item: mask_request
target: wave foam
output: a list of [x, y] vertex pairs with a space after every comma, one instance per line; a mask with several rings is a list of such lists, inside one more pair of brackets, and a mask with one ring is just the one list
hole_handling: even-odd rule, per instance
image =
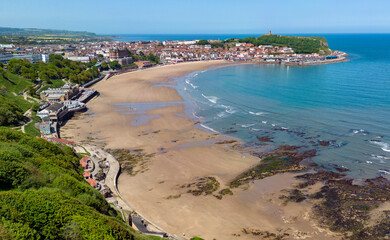
[[378, 171], [384, 174], [389, 175], [390, 175], [390, 171], [385, 169], [379, 169]]
[[230, 114], [232, 114], [236, 112], [233, 108], [228, 108], [224, 111]]
[[226, 116], [226, 112], [224, 110], [223, 112], [217, 113], [217, 116], [220, 118], [222, 118]]
[[209, 101], [215, 104], [217, 103], [218, 97], [212, 96], [206, 96], [203, 94], [201, 95]]
[[214, 129], [202, 124], [199, 125], [206, 129], [214, 133], [218, 133], [219, 135], [219, 132], [215, 130]]
[[357, 134], [368, 135], [369, 133], [369, 132], [363, 129], [353, 129], [351, 130], [354, 135]]
[[381, 147], [382, 150], [386, 152], [390, 152], [390, 144], [385, 142], [383, 142], [376, 140], [370, 140], [369, 142], [377, 145]]
[[190, 86], [194, 89], [198, 88], [199, 87], [195, 85], [191, 83], [190, 82]]
[[379, 155], [371, 154], [371, 157], [375, 159], [379, 159], [390, 160], [390, 157], [385, 156], [383, 155]]
[[251, 123], [253, 124], [247, 124], [239, 125], [244, 128], [248, 128], [255, 125], [255, 123]]
[[253, 115], [260, 116], [260, 115], [264, 115], [266, 113], [260, 112], [253, 112], [249, 111], [248, 113], [249, 113]]

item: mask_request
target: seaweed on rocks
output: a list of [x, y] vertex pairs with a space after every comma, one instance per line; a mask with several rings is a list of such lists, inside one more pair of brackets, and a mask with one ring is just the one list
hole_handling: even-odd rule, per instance
[[273, 142], [271, 137], [267, 136], [261, 136], [263, 137], [257, 136], [256, 138], [260, 141], [264, 143], [267, 142]]
[[288, 191], [289, 194], [287, 196], [285, 195], [280, 196], [279, 198], [284, 200], [284, 204], [286, 204], [291, 201], [292, 202], [296, 202], [296, 203], [304, 201], [307, 197], [301, 191], [297, 189], [293, 189]]
[[390, 181], [384, 177], [380, 177], [365, 180], [363, 185], [354, 184], [352, 179], [345, 178], [345, 174], [322, 170], [320, 170], [315, 173], [309, 173], [297, 176], [298, 179], [304, 179], [311, 183], [321, 181], [324, 185], [320, 191], [305, 197], [313, 199], [322, 199], [320, 203], [314, 205], [313, 212], [322, 223], [329, 226], [330, 230], [346, 233], [347, 239], [385, 239], [390, 236], [390, 219], [383, 210], [383, 217], [374, 224], [369, 225], [370, 217], [370, 211], [376, 208], [381, 204], [390, 200]]
[[195, 182], [185, 185], [182, 186], [183, 189], [184, 187], [191, 188], [186, 192], [190, 193], [195, 196], [205, 195], [209, 195], [213, 193], [219, 189], [220, 184], [215, 177], [204, 177], [202, 178], [197, 178]]
[[263, 153], [258, 156], [262, 159], [260, 163], [239, 175], [229, 184], [231, 188], [239, 187], [241, 185], [255, 180], [262, 179], [266, 177], [272, 176], [278, 173], [289, 172], [297, 172], [308, 169], [306, 165], [300, 164], [304, 159], [310, 158], [316, 156], [316, 150], [307, 150], [299, 151], [300, 146], [296, 146], [282, 145], [275, 150], [268, 153]]
[[282, 240], [287, 238], [285, 237], [289, 237], [290, 234], [286, 233], [275, 233], [267, 231], [256, 229], [247, 228], [243, 228], [242, 231], [242, 233], [249, 235], [249, 234], [255, 236], [261, 237], [261, 239], [278, 240]]
[[134, 150], [124, 149], [116, 149], [110, 150], [111, 149], [107, 150], [118, 160], [121, 166], [121, 169], [125, 171], [132, 176], [134, 176], [138, 173], [142, 173], [148, 170], [147, 166], [147, 162], [148, 162], [150, 158], [154, 156], [154, 154], [147, 154], [141, 149]]

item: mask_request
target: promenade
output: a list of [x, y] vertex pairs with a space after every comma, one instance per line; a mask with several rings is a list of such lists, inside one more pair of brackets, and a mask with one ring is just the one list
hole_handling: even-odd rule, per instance
[[[88, 144], [82, 146], [94, 157], [90, 158], [94, 161], [95, 167], [93, 175], [98, 171], [99, 167], [96, 158], [100, 159], [104, 159], [107, 161], [109, 168], [103, 181], [100, 181], [100, 184], [108, 188], [112, 191], [112, 196], [106, 198], [107, 202], [114, 204], [116, 208], [120, 211], [124, 220], [128, 221], [129, 219], [124, 212], [131, 214], [133, 212], [137, 214], [131, 217], [133, 223], [137, 230], [149, 235], [159, 236], [161, 237], [166, 236], [165, 231], [140, 214], [137, 210], [132, 207], [127, 201], [123, 199], [117, 187], [117, 179], [120, 173], [120, 165], [114, 156], [100, 148]], [[149, 228], [152, 227], [153, 229], [148, 229], [144, 224], [145, 221], [149, 223]], [[176, 236], [172, 236], [173, 239], [183, 240]]]

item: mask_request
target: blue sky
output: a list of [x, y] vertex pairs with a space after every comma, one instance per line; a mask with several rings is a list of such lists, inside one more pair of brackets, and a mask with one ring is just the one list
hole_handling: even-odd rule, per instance
[[89, 31], [101, 34], [137, 34], [148, 33], [164, 34], [235, 33], [263, 33], [270, 29], [276, 33], [390, 33], [390, 0], [266, 0], [149, 0], [92, 0], [68, 0], [64, 1], [48, 0], [0, 0], [0, 26], [9, 27], [25, 27]]

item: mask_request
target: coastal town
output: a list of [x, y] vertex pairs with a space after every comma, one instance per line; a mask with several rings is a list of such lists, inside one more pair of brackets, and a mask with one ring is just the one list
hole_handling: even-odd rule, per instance
[[390, 1], [207, 1], [37, 1], [3, 1], [0, 13], [0, 240], [39, 239], [174, 240], [390, 240], [390, 13]]
[[[83, 156], [79, 162], [83, 170], [83, 177], [89, 185], [99, 191], [121, 214], [123, 219], [136, 228], [146, 234], [164, 237], [168, 236], [164, 231], [141, 215], [122, 198], [116, 184], [120, 169], [120, 165], [113, 155], [102, 149], [85, 143], [81, 144], [61, 137], [61, 128], [74, 116], [87, 111], [87, 103], [100, 93], [93, 88], [94, 83], [107, 80], [112, 77], [122, 73], [144, 69], [159, 65], [173, 65], [186, 62], [205, 62], [215, 60], [223, 60], [227, 62], [241, 62], [259, 64], [310, 65], [347, 61], [345, 52], [333, 51], [326, 54], [312, 53], [298, 54], [290, 47], [274, 45], [260, 45], [256, 46], [252, 43], [242, 42], [237, 39], [223, 41], [219, 40], [158, 41], [113, 41], [83, 42], [68, 44], [52, 44], [32, 45], [0, 44], [0, 62], [5, 69], [14, 68], [15, 60], [22, 61], [26, 64], [42, 63], [46, 64], [56, 62], [58, 59], [72, 63], [77, 62], [85, 64], [86, 70], [95, 68], [99, 72], [88, 80], [77, 78], [65, 77], [56, 80], [61, 82], [60, 86], [44, 83], [49, 81], [34, 77], [37, 86], [31, 91], [18, 92], [27, 100], [39, 103], [39, 107], [33, 114], [29, 108], [25, 115], [28, 119], [32, 117], [39, 117], [40, 121], [32, 121], [31, 119], [21, 126], [23, 132], [27, 125], [33, 123], [35, 129], [39, 130], [38, 137], [57, 144], [69, 146]], [[58, 63], [60, 67], [64, 69], [63, 63]], [[177, 236], [170, 236], [175, 239], [182, 239]]]
[[[244, 62], [258, 64], [310, 65], [333, 63], [348, 61], [346, 53], [339, 51], [332, 51], [327, 54], [312, 53], [308, 54], [298, 54], [290, 47], [274, 45], [260, 45], [256, 46], [252, 43], [243, 42], [238, 39], [218, 40], [154, 41], [109, 41], [87, 42], [81, 41], [75, 44], [50, 44], [46, 42], [41, 45], [28, 45], [0, 44], [0, 64], [6, 64], [3, 68], [7, 69], [7, 63], [13, 60], [22, 60], [31, 63], [48, 63], [51, 56], [58, 55], [61, 59], [88, 64], [99, 71], [98, 75], [94, 78], [81, 84], [75, 84], [64, 78], [64, 86], [39, 91], [40, 87], [34, 92], [40, 97], [40, 105], [36, 115], [41, 118], [41, 122], [36, 124], [42, 136], [51, 141], [61, 141], [59, 127], [76, 113], [85, 111], [87, 102], [99, 93], [93, 89], [88, 87], [100, 81], [121, 73], [147, 68], [158, 65], [166, 65], [187, 62], [195, 62], [217, 60], [225, 60], [233, 62]], [[265, 36], [276, 36], [269, 31]], [[42, 82], [38, 77], [37, 81]]]
[[[133, 56], [138, 55], [146, 56], [151, 55], [156, 56], [161, 64], [172, 64], [191, 61], [223, 60], [236, 61], [243, 61], [256, 63], [273, 64], [300, 65], [308, 65], [346, 61], [346, 53], [338, 51], [332, 51], [327, 54], [323, 53], [295, 53], [291, 47], [274, 45], [269, 44], [256, 46], [252, 43], [241, 42], [237, 39], [219, 40], [221, 39], [207, 40], [165, 41], [112, 41], [90, 42], [81, 42], [77, 44], [60, 44], [26, 45], [0, 44], [0, 62], [6, 63], [11, 59], [26, 59], [32, 62], [42, 61], [45, 62], [49, 61], [49, 54], [63, 55], [67, 59], [75, 61], [86, 62], [96, 59], [100, 62], [117, 61], [123, 66], [127, 66], [133, 63], [138, 67], [147, 67], [152, 65], [147, 61], [137, 62]], [[273, 36], [270, 31], [266, 36]]]
[[[187, 236], [195, 236], [201, 229], [194, 231], [183, 224], [173, 228], [166, 224], [164, 219], [177, 219], [176, 215], [159, 209], [152, 213], [145, 210], [146, 203], [151, 204], [147, 199], [159, 199], [171, 209], [175, 206], [175, 201], [182, 201], [184, 205], [200, 201], [207, 201], [212, 203], [215, 199], [229, 201], [228, 195], [239, 195], [237, 186], [247, 183], [248, 179], [262, 179], [255, 171], [241, 172], [257, 162], [257, 153], [251, 153], [243, 159], [240, 152], [232, 150], [239, 145], [236, 140], [225, 139], [223, 135], [210, 134], [193, 127], [199, 123], [181, 119], [182, 111], [176, 112], [164, 131], [160, 126], [149, 123], [136, 127], [131, 124], [121, 129], [113, 125], [107, 126], [101, 116], [112, 118], [118, 112], [103, 113], [95, 108], [97, 104], [109, 104], [114, 102], [109, 93], [116, 92], [122, 101], [130, 101], [125, 96], [130, 95], [136, 99], [144, 101], [152, 94], [156, 80], [169, 81], [165, 77], [164, 71], [170, 72], [167, 76], [180, 76], [191, 72], [243, 63], [258, 64], [279, 64], [289, 66], [301, 66], [334, 63], [348, 61], [346, 53], [338, 51], [330, 51], [319, 53], [295, 53], [293, 47], [274, 45], [260, 45], [235, 39], [230, 41], [212, 40], [168, 41], [120, 41], [82, 42], [74, 44], [19, 45], [1, 44], [0, 60], [3, 71], [2, 78], [9, 81], [14, 74], [33, 85], [13, 92], [14, 95], [39, 106], [29, 108], [24, 114], [24, 122], [20, 121], [21, 125], [13, 127], [24, 133], [32, 125], [36, 132], [35, 138], [71, 148], [78, 157], [77, 165], [80, 169], [79, 175], [87, 186], [98, 191], [104, 198], [118, 213], [117, 217], [135, 229], [147, 235], [179, 240], [188, 239]], [[137, 178], [132, 170], [140, 167], [139, 163], [129, 166], [127, 161], [120, 158], [128, 153], [128, 158], [143, 158], [142, 151], [132, 145], [133, 141], [143, 141], [149, 143], [142, 146], [149, 155], [153, 156], [154, 162], [163, 161], [167, 164], [173, 159], [176, 166], [166, 168], [161, 166], [148, 171], [144, 176], [153, 176], [131, 184], [123, 183]], [[208, 159], [198, 159], [197, 147], [214, 161], [221, 161], [213, 167], [216, 171], [221, 170], [227, 179], [236, 179], [229, 184], [214, 175], [199, 178], [196, 174], [180, 173], [179, 167], [187, 168], [195, 161], [199, 167], [208, 164]], [[296, 172], [303, 169], [299, 163], [303, 158], [309, 158], [315, 155], [315, 151], [298, 152], [294, 147], [284, 147], [268, 154], [286, 154], [293, 159], [292, 164], [279, 172]], [[152, 99], [158, 96], [158, 101], [164, 102], [181, 100], [177, 93], [168, 92], [173, 89], [161, 88]], [[267, 231], [241, 227], [242, 234], [237, 227], [234, 233], [226, 233], [238, 237], [242, 235], [272, 234]], [[216, 143], [207, 146], [185, 147], [179, 151], [174, 150], [191, 135], [195, 142]], [[160, 175], [161, 170], [180, 177], [171, 183], [165, 183], [165, 175]], [[227, 161], [229, 166], [237, 164], [236, 159], [240, 159], [241, 168], [228, 168], [220, 170], [220, 165]], [[103, 141], [99, 131], [106, 127], [106, 132], [116, 136]], [[143, 196], [138, 203], [128, 193], [141, 192]], [[112, 142], [116, 139], [125, 144], [111, 150]], [[172, 126], [187, 126], [180, 121], [189, 121], [190, 129], [182, 128], [177, 129]], [[160, 131], [177, 132], [175, 136], [159, 134]], [[40, 74], [29, 76], [29, 69], [35, 69]], [[188, 156], [184, 159], [179, 152], [188, 150]], [[258, 138], [262, 142], [272, 141], [269, 137]], [[211, 197], [203, 200], [197, 197], [188, 197], [203, 195]], [[211, 220], [200, 214], [197, 218], [206, 221]], [[247, 221], [244, 213], [239, 223]], [[313, 227], [312, 234], [322, 234]], [[283, 236], [296, 233], [286, 230]], [[280, 207], [286, 212], [292, 211], [287, 207]], [[157, 121], [166, 121], [165, 114]], [[322, 140], [321, 147], [330, 143]], [[98, 97], [101, 93], [104, 98], [104, 103]], [[156, 221], [155, 216], [160, 216], [163, 220]], [[265, 174], [277, 175], [271, 170]], [[145, 85], [149, 86], [142, 92], [137, 91], [141, 88], [145, 89]], [[122, 137], [124, 131], [132, 133]], [[159, 111], [171, 111], [169, 107]], [[211, 190], [203, 190], [209, 186], [213, 186]], [[126, 76], [131, 71], [131, 79]], [[221, 156], [213, 156], [216, 151]], [[132, 112], [136, 108], [129, 107]], [[249, 216], [253, 212], [245, 212]], [[123, 130], [133, 128], [138, 130]], [[348, 170], [341, 168], [340, 172]], [[196, 212], [202, 212], [198, 207]], [[89, 122], [94, 121], [93, 127]], [[250, 174], [239, 178], [243, 174]]]

